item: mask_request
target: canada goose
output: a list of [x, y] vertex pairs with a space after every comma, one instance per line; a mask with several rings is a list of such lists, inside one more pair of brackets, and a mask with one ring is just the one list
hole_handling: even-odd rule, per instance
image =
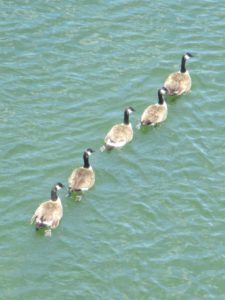
[[57, 190], [58, 191], [65, 186], [61, 183], [56, 183], [53, 187], [51, 191], [51, 199], [45, 202], [41, 203], [35, 212], [31, 219], [31, 225], [34, 221], [35, 223], [36, 230], [38, 230], [42, 228], [46, 228], [45, 233], [46, 236], [51, 236], [51, 229], [53, 229], [57, 227], [63, 215], [63, 209], [61, 201], [57, 194]]
[[[68, 180], [69, 188], [69, 192], [81, 192], [89, 190], [94, 184], [95, 182], [95, 174], [93, 169], [89, 162], [89, 156], [95, 151], [89, 148], [84, 151], [83, 155], [84, 165], [81, 167], [74, 169]], [[82, 198], [78, 196], [79, 200]]]
[[187, 60], [191, 57], [194, 57], [189, 53], [187, 53], [182, 56], [181, 64], [181, 68], [180, 71], [172, 73], [169, 75], [164, 83], [164, 87], [167, 88], [168, 92], [168, 95], [173, 96], [178, 96], [186, 92], [189, 92], [191, 88], [191, 78], [188, 71], [187, 72], [186, 67], [185, 65]]
[[127, 144], [128, 143], [133, 139], [133, 131], [132, 126], [129, 120], [129, 116], [132, 112], [136, 111], [131, 107], [129, 107], [125, 109], [124, 114], [124, 121], [123, 123], [114, 125], [107, 134], [104, 140], [104, 145], [99, 149], [102, 151], [106, 150], [104, 149], [111, 150], [114, 148], [120, 148]]
[[162, 88], [158, 90], [158, 103], [148, 106], [144, 111], [141, 117], [141, 125], [155, 125], [164, 121], [167, 117], [167, 105], [165, 100], [163, 96], [164, 95], [166, 94], [167, 90], [166, 88], [162, 87]]

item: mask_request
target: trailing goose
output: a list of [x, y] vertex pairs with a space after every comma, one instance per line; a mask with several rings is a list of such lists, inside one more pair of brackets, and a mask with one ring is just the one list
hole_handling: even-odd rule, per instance
[[164, 121], [167, 117], [167, 105], [164, 97], [165, 93], [166, 95], [167, 89], [163, 87], [162, 88], [158, 90], [158, 103], [148, 106], [144, 111], [141, 117], [141, 125], [155, 125], [160, 123]]
[[129, 107], [125, 109], [124, 114], [124, 121], [123, 123], [114, 125], [107, 134], [104, 140], [104, 145], [99, 149], [102, 151], [106, 150], [104, 149], [111, 150], [114, 148], [120, 148], [127, 144], [128, 143], [133, 139], [133, 131], [132, 126], [129, 120], [129, 115], [135, 110], [131, 107]]
[[[95, 151], [89, 148], [84, 151], [83, 155], [83, 159], [84, 163], [82, 167], [77, 168], [73, 171], [68, 180], [69, 188], [69, 192], [81, 192], [89, 190], [94, 184], [95, 182], [95, 174], [93, 169], [89, 162], [89, 159], [90, 155]], [[81, 201], [81, 197], [77, 197], [80, 199]]]
[[181, 67], [180, 71], [176, 72], [170, 74], [164, 83], [164, 87], [167, 88], [168, 92], [168, 95], [173, 96], [178, 96], [186, 92], [189, 92], [191, 88], [191, 78], [188, 71], [186, 69], [186, 62], [190, 57], [194, 57], [189, 53], [187, 53], [182, 56], [181, 65]]
[[42, 228], [45, 228], [45, 235], [47, 236], [51, 236], [51, 229], [55, 229], [58, 226], [61, 219], [63, 215], [63, 209], [61, 201], [57, 194], [57, 192], [65, 186], [61, 183], [56, 183], [53, 187], [51, 191], [51, 199], [45, 202], [41, 203], [37, 209], [31, 219], [31, 225], [34, 221], [35, 223], [36, 230], [38, 230]]

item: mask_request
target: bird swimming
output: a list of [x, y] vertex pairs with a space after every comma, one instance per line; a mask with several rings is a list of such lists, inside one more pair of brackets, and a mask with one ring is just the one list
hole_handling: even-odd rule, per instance
[[163, 87], [158, 90], [158, 103], [148, 106], [144, 111], [141, 117], [141, 125], [155, 125], [160, 123], [166, 120], [168, 111], [167, 106], [167, 104], [164, 98], [165, 93], [166, 95], [167, 89], [164, 87]]
[[124, 119], [123, 123], [114, 125], [109, 131], [105, 137], [104, 140], [104, 145], [99, 149], [103, 152], [106, 148], [106, 150], [111, 150], [115, 148], [121, 148], [131, 141], [133, 138], [133, 133], [132, 124], [131, 124], [129, 119], [129, 115], [135, 111], [132, 107], [129, 107], [125, 109], [124, 114]]
[[[94, 185], [95, 181], [95, 173], [92, 167], [89, 162], [89, 159], [90, 155], [95, 151], [90, 148], [89, 148], [84, 151], [83, 155], [83, 159], [84, 163], [83, 166], [77, 168], [73, 170], [73, 171], [68, 179], [68, 185], [69, 191], [70, 193], [75, 192], [83, 192], [88, 190]], [[81, 196], [80, 198], [78, 197], [80, 201], [81, 200]]]
[[169, 75], [165, 81], [163, 86], [167, 89], [168, 93], [168, 95], [173, 96], [178, 96], [184, 93], [186, 93], [190, 91], [192, 83], [190, 74], [186, 68], [186, 61], [190, 59], [190, 58], [194, 56], [188, 52], [182, 56], [181, 62], [181, 66], [180, 71], [174, 72]]
[[39, 206], [34, 213], [31, 219], [31, 224], [35, 223], [36, 230], [38, 230], [44, 228], [45, 230], [45, 235], [47, 236], [51, 236], [51, 230], [57, 228], [63, 215], [63, 209], [62, 205], [61, 200], [58, 196], [57, 193], [60, 189], [64, 187], [64, 185], [63, 184], [59, 182], [54, 185], [51, 190], [51, 199], [40, 204]]

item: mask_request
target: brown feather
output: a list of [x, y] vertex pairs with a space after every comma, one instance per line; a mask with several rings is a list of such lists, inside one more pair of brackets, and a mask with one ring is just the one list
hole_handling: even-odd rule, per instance
[[189, 92], [191, 88], [191, 78], [188, 72], [182, 73], [180, 72], [181, 71], [177, 72], [170, 74], [164, 83], [164, 87], [166, 87], [169, 95], [181, 95], [182, 93]]
[[166, 119], [167, 115], [167, 110], [165, 106], [164, 105], [154, 104], [155, 105], [150, 105], [150, 106], [146, 108], [142, 115], [141, 120], [142, 125], [155, 124], [162, 122]]
[[71, 191], [78, 191], [84, 189], [89, 189], [94, 185], [95, 181], [95, 174], [92, 168], [93, 167], [87, 168], [81, 167], [74, 170], [68, 180], [69, 184], [69, 187]]
[[121, 124], [117, 124], [113, 126], [106, 136], [104, 140], [107, 145], [108, 140], [109, 140], [115, 143], [123, 143], [121, 142], [127, 143], [131, 141], [133, 137], [133, 131], [131, 125]]
[[63, 208], [61, 202], [61, 201], [59, 198], [55, 201], [50, 200], [42, 203], [41, 203], [37, 209], [36, 210], [33, 216], [32, 215], [31, 223], [35, 222], [36, 223], [46, 223], [50, 225], [48, 226], [52, 229], [56, 228], [58, 226], [61, 219], [63, 215]]

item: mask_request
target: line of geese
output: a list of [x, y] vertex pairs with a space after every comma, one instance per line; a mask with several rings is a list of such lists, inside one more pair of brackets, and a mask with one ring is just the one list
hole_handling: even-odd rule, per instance
[[[170, 96], [178, 96], [190, 91], [191, 87], [191, 78], [188, 71], [186, 69], [186, 61], [193, 56], [189, 53], [185, 53], [182, 57], [180, 70], [169, 75], [165, 81], [163, 87], [158, 90], [158, 103], [148, 106], [143, 112], [139, 126], [152, 125], [156, 125], [166, 120], [168, 111], [166, 102], [164, 98], [166, 94]], [[58, 226], [63, 215], [63, 207], [60, 199], [58, 195], [59, 190], [65, 186], [59, 182], [51, 188], [51, 199], [40, 204], [34, 213], [31, 219], [31, 224], [35, 223], [36, 230], [45, 229], [45, 236], [51, 236], [51, 230], [56, 228]], [[89, 162], [89, 157], [95, 151], [88, 147], [83, 154], [83, 166], [75, 169], [68, 179], [68, 189], [69, 193], [78, 193], [77, 198], [79, 201], [83, 192], [88, 190], [95, 184], [95, 173]], [[123, 123], [114, 125], [107, 134], [104, 139], [104, 144], [100, 149], [100, 151], [109, 150], [116, 148], [121, 148], [131, 141], [133, 138], [133, 130], [129, 118], [130, 114], [135, 110], [131, 107], [127, 107], [124, 112], [124, 118]]]

